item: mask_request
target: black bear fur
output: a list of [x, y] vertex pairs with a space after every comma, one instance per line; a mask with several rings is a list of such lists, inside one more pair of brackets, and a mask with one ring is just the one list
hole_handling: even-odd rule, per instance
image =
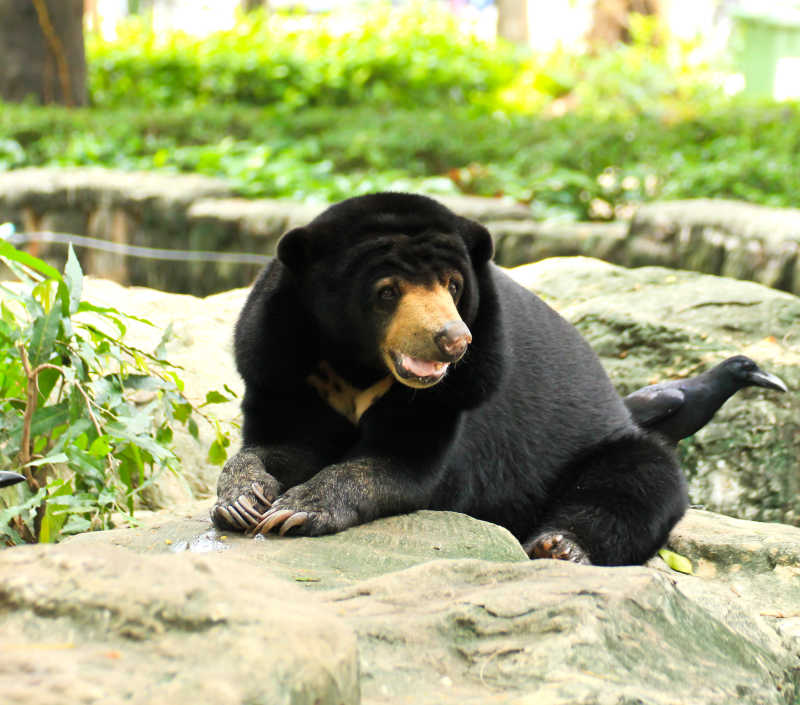
[[[641, 563], [655, 553], [687, 506], [685, 481], [671, 449], [636, 426], [595, 355], [571, 324], [491, 262], [492, 238], [482, 225], [458, 216], [430, 198], [386, 192], [349, 199], [330, 208], [306, 226], [287, 233], [279, 245], [278, 256], [257, 278], [235, 329], [235, 358], [245, 383], [243, 447], [223, 468], [212, 518], [221, 529], [264, 528], [263, 515], [277, 518], [265, 529], [289, 527], [292, 534], [313, 535], [334, 532], [387, 515], [423, 509], [453, 510], [505, 526], [523, 543], [531, 556], [549, 556], [608, 565]], [[325, 402], [307, 381], [322, 360], [354, 388], [367, 388], [388, 375], [377, 349], [383, 326], [372, 305], [374, 281], [388, 275], [425, 283], [446, 270], [457, 270], [463, 277], [463, 290], [456, 306], [473, 339], [466, 352], [437, 385], [417, 390], [395, 381], [354, 423]]]

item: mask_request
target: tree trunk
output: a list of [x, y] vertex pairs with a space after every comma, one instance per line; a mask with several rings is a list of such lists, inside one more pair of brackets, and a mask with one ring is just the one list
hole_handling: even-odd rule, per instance
[[647, 15], [657, 15], [660, 10], [660, 0], [595, 0], [593, 19], [593, 25], [588, 36], [590, 43], [597, 44], [611, 45], [622, 42], [627, 43], [631, 41], [629, 26], [629, 16], [632, 12]]
[[61, 103], [69, 106], [84, 105], [86, 101], [86, 65], [83, 32], [83, 0], [0, 0], [0, 98], [10, 102], [19, 102], [31, 98], [41, 103]]
[[497, 35], [512, 42], [523, 44], [528, 42], [528, 27], [527, 0], [497, 0], [497, 9], [498, 13], [497, 22]]

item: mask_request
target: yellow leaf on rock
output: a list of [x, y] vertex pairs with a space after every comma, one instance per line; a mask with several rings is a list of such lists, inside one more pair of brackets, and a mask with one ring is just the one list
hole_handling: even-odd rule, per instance
[[664, 548], [659, 550], [658, 554], [667, 564], [672, 570], [687, 574], [693, 574], [693, 569], [691, 561], [686, 557]]

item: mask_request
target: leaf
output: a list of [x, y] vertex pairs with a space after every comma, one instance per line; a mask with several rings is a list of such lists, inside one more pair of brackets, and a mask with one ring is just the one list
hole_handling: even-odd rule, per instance
[[213, 404], [225, 403], [231, 400], [217, 390], [213, 390], [206, 393], [206, 398], [204, 403], [200, 405], [201, 407], [206, 405]]
[[39, 537], [39, 543], [50, 543], [55, 541], [67, 517], [67, 513], [56, 513], [56, 509], [63, 509], [64, 505], [54, 501], [60, 496], [72, 495], [72, 487], [70, 483], [60, 479], [56, 479], [47, 486], [48, 493], [46, 510], [41, 523]]
[[129, 389], [151, 391], [171, 388], [172, 384], [149, 374], [130, 374], [124, 377], [123, 384], [124, 388]]
[[56, 338], [59, 330], [59, 323], [61, 320], [61, 309], [57, 306], [51, 306], [49, 310], [40, 317], [34, 323], [33, 332], [30, 343], [28, 347], [28, 354], [31, 365], [35, 367], [49, 359]]
[[[103, 307], [99, 307], [85, 301], [82, 301], [78, 304], [77, 313], [90, 312], [104, 316], [106, 320], [110, 321], [117, 327], [120, 337], [124, 336], [127, 330], [125, 325], [121, 322], [117, 316], [111, 314], [118, 314], [117, 310]], [[92, 326], [86, 326], [92, 332], [96, 332]]]
[[145, 318], [122, 312], [112, 307], [106, 307], [98, 306], [86, 301], [81, 301], [79, 306], [77, 312], [93, 312], [108, 317], [109, 320], [119, 317], [138, 322], [153, 327], [157, 326], [149, 320]]
[[209, 448], [208, 457], [208, 462], [214, 465], [220, 465], [224, 464], [227, 457], [227, 453], [224, 446], [219, 440], [214, 440]]
[[[49, 434], [57, 427], [66, 424], [69, 420], [69, 404], [67, 399], [56, 405], [49, 406], [36, 409], [33, 418], [31, 426], [31, 437], [35, 438], [39, 436]], [[22, 429], [22, 417], [9, 430], [9, 435], [13, 436], [20, 433]]]
[[111, 453], [112, 449], [108, 441], [108, 436], [100, 436], [93, 441], [88, 451], [90, 455], [97, 457], [105, 457]]
[[76, 514], [70, 514], [66, 524], [61, 529], [61, 534], [64, 535], [79, 533], [87, 531], [91, 528], [91, 521], [88, 520]]
[[187, 401], [182, 403], [174, 404], [173, 409], [174, 418], [178, 421], [185, 424], [189, 418], [191, 414], [192, 410], [191, 405]]
[[43, 436], [39, 436], [34, 439], [33, 450], [33, 454], [40, 454], [47, 444], [47, 438]]
[[38, 388], [39, 392], [37, 400], [37, 407], [42, 407], [46, 402], [56, 383], [61, 376], [61, 371], [52, 368], [48, 368], [41, 371], [38, 376]]
[[170, 322], [162, 335], [160, 340], [153, 353], [155, 358], [162, 361], [166, 359], [166, 344], [173, 334], [173, 323]]
[[43, 261], [23, 251], [18, 250], [6, 241], [0, 239], [0, 257], [4, 257], [13, 262], [20, 263], [50, 279], [60, 282], [62, 281], [61, 274], [54, 268]]
[[0, 511], [0, 532], [8, 532], [9, 527], [7, 526], [11, 520], [15, 517], [39, 507], [44, 500], [48, 489], [43, 487], [38, 490], [36, 494], [31, 497], [21, 504], [9, 507]]
[[693, 574], [693, 569], [691, 561], [686, 557], [671, 551], [665, 548], [658, 550], [658, 554], [672, 570], [687, 574]]
[[66, 285], [66, 290], [68, 294], [66, 298], [62, 296], [62, 313], [65, 316], [75, 313], [78, 309], [82, 295], [83, 279], [83, 273], [74, 251], [71, 242], [68, 248], [67, 260], [65, 266], [63, 279]]
[[57, 454], [28, 462], [24, 467], [37, 467], [43, 465], [69, 462], [67, 456], [63, 453], [57, 453]]

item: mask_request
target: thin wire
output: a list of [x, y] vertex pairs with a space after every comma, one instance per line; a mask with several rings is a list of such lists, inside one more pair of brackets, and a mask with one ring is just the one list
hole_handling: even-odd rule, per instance
[[54, 243], [67, 245], [71, 243], [75, 246], [140, 258], [160, 260], [217, 262], [264, 265], [274, 259], [267, 255], [248, 253], [166, 249], [131, 245], [71, 234], [46, 231], [38, 232], [13, 233], [3, 238], [14, 246], [34, 242]]

